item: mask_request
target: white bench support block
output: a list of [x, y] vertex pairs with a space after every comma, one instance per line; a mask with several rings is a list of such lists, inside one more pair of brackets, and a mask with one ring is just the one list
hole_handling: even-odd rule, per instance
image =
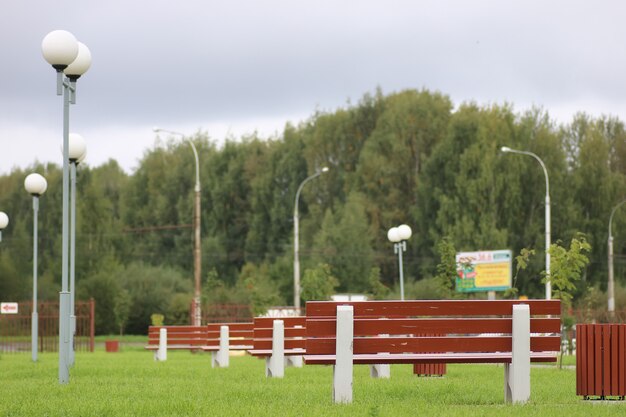
[[333, 401], [336, 403], [352, 403], [353, 365], [353, 306], [337, 306], [336, 335], [336, 360], [333, 369]]
[[370, 365], [370, 376], [373, 378], [380, 378], [389, 379], [390, 377], [390, 365], [388, 364], [377, 364], [375, 365]]
[[220, 368], [229, 366], [229, 326], [220, 326], [220, 335], [219, 350], [215, 352], [212, 352], [212, 368], [220, 367]]
[[[390, 379], [390, 364], [376, 364], [374, 365], [370, 365], [370, 376], [373, 378], [379, 378]], [[380, 337], [389, 337], [389, 334], [381, 334]]]
[[504, 374], [505, 382], [505, 402], [510, 403], [526, 403], [530, 398], [530, 316], [529, 305], [513, 305], [512, 342], [512, 360], [511, 364], [505, 364], [505, 370]]
[[303, 366], [303, 357], [299, 355], [295, 356], [286, 356], [285, 359], [285, 366], [289, 367], [302, 368]]
[[284, 320], [274, 320], [273, 323], [272, 351], [272, 355], [266, 359], [266, 376], [269, 377], [280, 378], [284, 377], [285, 360], [284, 349]]
[[154, 356], [155, 361], [167, 361], [167, 329], [161, 328], [159, 331], [159, 348], [155, 351]]
[[[285, 365], [289, 367], [302, 368], [303, 366], [303, 357], [299, 355], [297, 356], [286, 356], [285, 359]], [[293, 327], [296, 328], [301, 328], [304, 326], [297, 325]]]

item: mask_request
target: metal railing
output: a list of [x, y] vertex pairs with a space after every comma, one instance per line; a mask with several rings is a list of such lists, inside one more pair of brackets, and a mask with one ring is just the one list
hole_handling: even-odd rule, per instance
[[[0, 352], [7, 353], [14, 353], [31, 352], [31, 323], [32, 301], [18, 302], [18, 314], [0, 314]], [[42, 301], [37, 303], [39, 324], [38, 329], [38, 352], [58, 352], [59, 322], [59, 301]], [[94, 320], [95, 308], [95, 301], [92, 299], [88, 301], [77, 301], [75, 305], [76, 309], [76, 322], [75, 351], [94, 351], [95, 324]]]

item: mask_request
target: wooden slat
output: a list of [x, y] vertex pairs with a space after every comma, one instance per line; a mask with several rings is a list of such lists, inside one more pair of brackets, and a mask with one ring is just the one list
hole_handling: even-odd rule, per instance
[[[418, 338], [408, 337], [360, 338], [355, 338], [353, 342], [353, 354], [372, 354], [381, 352], [398, 353], [427, 353], [450, 352], [458, 353], [469, 352], [504, 352], [511, 351], [511, 337], [501, 336], [503, 337], [422, 337]], [[326, 355], [335, 353], [335, 338], [330, 338], [306, 339], [306, 347], [307, 355]], [[538, 336], [531, 338], [531, 348], [532, 352], [543, 351], [558, 351], [560, 347], [560, 336]]]
[[291, 317], [284, 317], [280, 318], [266, 317], [254, 317], [254, 328], [272, 328], [274, 320], [283, 320], [285, 328], [297, 326], [304, 326], [306, 321], [306, 316], [295, 316]]
[[[284, 338], [305, 337], [306, 335], [306, 330], [303, 326], [302, 328], [284, 328]], [[254, 333], [254, 338], [272, 338], [273, 334], [273, 328], [255, 328]]]
[[[405, 334], [428, 333], [453, 334], [488, 333], [512, 333], [512, 318], [487, 318], [425, 319], [421, 318], [411, 319], [370, 319], [354, 319], [354, 336], [374, 336], [380, 334]], [[307, 329], [306, 333], [308, 337], [325, 337], [335, 335], [336, 323], [335, 319], [319, 320], [312, 319], [307, 321]], [[560, 333], [560, 318], [531, 318], [531, 333]]]
[[612, 324], [614, 325], [610, 325], [610, 344], [611, 348], [610, 357], [610, 370], [611, 374], [609, 395], [619, 395], [618, 375], [619, 373], [618, 349], [619, 333], [619, 325]]
[[409, 301], [396, 301], [332, 302], [314, 301], [306, 303], [306, 318], [335, 316], [337, 305], [352, 305], [354, 309], [354, 317], [364, 317], [368, 316], [383, 317], [439, 316], [478, 316], [501, 315], [512, 315], [512, 305], [521, 304], [529, 304], [531, 315], [560, 315], [561, 311], [560, 300], [434, 300], [413, 300]]
[[228, 326], [230, 331], [241, 331], [239, 330], [248, 331], [253, 331], [255, 325], [251, 322], [247, 322], [245, 323], [211, 323], [206, 326], [209, 331], [216, 332], [220, 331], [221, 326]]
[[619, 382], [619, 391], [620, 395], [626, 395], [626, 325], [620, 325], [619, 328], [618, 356]]
[[[298, 348], [305, 349], [306, 343], [305, 345], [306, 339], [284, 339], [284, 349], [294, 349]], [[272, 339], [255, 339], [253, 344], [255, 350], [260, 349], [267, 349], [272, 350]]]
[[594, 326], [593, 344], [594, 348], [594, 386], [593, 395], [602, 395], [602, 369], [601, 365], [602, 355], [601, 343], [602, 337], [601, 328]]
[[[354, 364], [374, 364], [383, 363], [404, 364], [427, 363], [510, 363], [512, 354], [503, 352], [496, 353], [457, 353], [435, 354], [398, 354], [354, 355]], [[306, 364], [331, 365], [335, 363], [335, 355], [307, 355], [303, 357]], [[557, 358], [554, 354], [550, 355], [545, 353], [532, 352], [531, 355], [531, 362], [555, 362]]]
[[587, 387], [586, 369], [585, 367], [587, 362], [581, 359], [586, 356], [586, 326], [582, 324], [577, 324], [576, 327], [577, 340], [576, 353], [576, 371], [577, 375], [576, 382], [576, 391], [577, 395], [586, 395]]

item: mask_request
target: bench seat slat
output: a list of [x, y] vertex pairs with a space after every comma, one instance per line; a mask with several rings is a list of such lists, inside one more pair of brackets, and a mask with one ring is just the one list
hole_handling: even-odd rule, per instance
[[[362, 301], [340, 302], [311, 301], [306, 304], [306, 317], [336, 317], [336, 305], [352, 305], [354, 309], [354, 318], [368, 316], [383, 317], [446, 316], [479, 316], [500, 315], [511, 316], [512, 306], [521, 302], [515, 300], [408, 300], [400, 303], [396, 301]], [[530, 315], [560, 315], [561, 311], [560, 300], [527, 300], [522, 303], [530, 305]]]
[[[381, 334], [421, 334], [425, 333], [438, 334], [498, 333], [512, 333], [512, 320], [508, 318], [434, 318], [396, 318], [387, 320], [354, 318], [354, 334], [361, 336], [375, 336]], [[310, 319], [306, 325], [308, 338], [318, 336], [322, 337], [334, 335], [336, 330], [336, 319], [320, 320]], [[531, 333], [559, 333], [561, 324], [559, 318], [530, 318]]]
[[[271, 356], [273, 352], [271, 349], [251, 349], [247, 352], [252, 356], [260, 357]], [[284, 349], [284, 356], [300, 356], [306, 353], [305, 349], [299, 348], [301, 349]]]
[[[401, 337], [355, 338], [353, 342], [353, 354], [364, 354], [380, 352], [401, 353], [455, 352], [497, 352], [510, 351], [512, 347], [512, 340], [510, 336], [489, 336], [485, 337]], [[335, 354], [335, 338], [306, 339], [306, 350], [308, 355], [316, 355]], [[531, 338], [531, 351], [558, 351], [560, 347], [560, 336], [536, 336]]]
[[[492, 352], [490, 353], [453, 353], [425, 354], [355, 354], [353, 357], [353, 364], [377, 364], [381, 363], [398, 364], [459, 363], [511, 363], [512, 354], [509, 352]], [[315, 365], [335, 365], [335, 355], [304, 355], [304, 360], [306, 364]], [[556, 362], [557, 358], [555, 352], [531, 352], [531, 362]]]

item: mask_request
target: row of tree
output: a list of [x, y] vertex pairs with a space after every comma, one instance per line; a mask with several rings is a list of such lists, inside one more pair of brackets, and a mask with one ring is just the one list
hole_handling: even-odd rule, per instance
[[[389, 228], [405, 222], [414, 229], [404, 257], [408, 296], [435, 297], [433, 279], [442, 260], [436, 246], [446, 237], [458, 251], [512, 249], [533, 248], [537, 253], [515, 282], [520, 294], [541, 298], [544, 290], [539, 278], [543, 269], [545, 176], [533, 158], [499, 152], [501, 146], [535, 152], [546, 163], [550, 184], [553, 241], [567, 241], [581, 231], [592, 247], [577, 297], [589, 287], [605, 288], [608, 218], [612, 208], [626, 196], [626, 134], [622, 121], [611, 117], [592, 118], [580, 113], [567, 125], [559, 125], [541, 108], [517, 114], [510, 105], [483, 106], [470, 102], [455, 107], [449, 97], [437, 92], [408, 90], [386, 96], [379, 92], [332, 112], [317, 112], [298, 126], [287, 125], [280, 136], [264, 140], [252, 135], [218, 144], [201, 131], [191, 137], [199, 152], [202, 190], [202, 284], [205, 303], [251, 303], [257, 310], [269, 305], [290, 304], [293, 296], [293, 211], [296, 191], [303, 179], [325, 166], [330, 170], [305, 186], [299, 199], [300, 225], [300, 259], [311, 286], [320, 275], [332, 277], [334, 291], [355, 293], [394, 296], [397, 283], [397, 261], [386, 235]], [[128, 332], [144, 333], [152, 313], [164, 313], [167, 322], [186, 321], [193, 284], [193, 214], [194, 158], [187, 145], [174, 138], [157, 138], [131, 175], [124, 172], [114, 160], [97, 167], [78, 167], [77, 252], [76, 274], [79, 297], [96, 297], [99, 333], [107, 333], [125, 326]], [[57, 166], [36, 164], [0, 177], [0, 208], [12, 218], [0, 244], [0, 292], [3, 300], [29, 299], [32, 289], [32, 208], [22, 183], [29, 172], [40, 172], [50, 184], [40, 203], [40, 299], [58, 299], [61, 265], [61, 169]], [[626, 240], [618, 238], [626, 220], [618, 211], [614, 219], [615, 253], [623, 253]], [[616, 278], [623, 279], [623, 263], [617, 256]], [[303, 292], [315, 296], [314, 288]]]

